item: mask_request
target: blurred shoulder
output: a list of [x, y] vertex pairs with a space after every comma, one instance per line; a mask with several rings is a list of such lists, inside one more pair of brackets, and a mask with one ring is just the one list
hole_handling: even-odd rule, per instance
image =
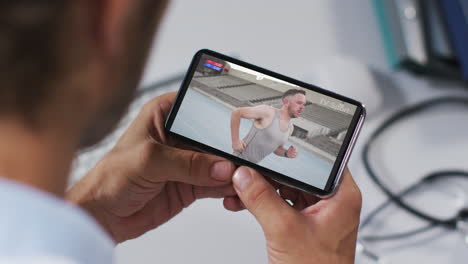
[[0, 264], [82, 264], [63, 257], [52, 257], [28, 258], [22, 257], [24, 258], [0, 258]]

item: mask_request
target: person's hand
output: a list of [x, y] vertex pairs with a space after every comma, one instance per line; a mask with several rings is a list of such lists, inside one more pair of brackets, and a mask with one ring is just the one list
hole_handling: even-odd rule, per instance
[[296, 158], [298, 154], [298, 150], [293, 146], [290, 146], [287, 151], [287, 157], [290, 158]]
[[[285, 263], [289, 264], [310, 263], [353, 263], [354, 261], [357, 234], [361, 205], [361, 195], [349, 172], [345, 171], [342, 182], [335, 195], [329, 198], [320, 200], [314, 196], [305, 193], [285, 186], [279, 186], [279, 193], [259, 174], [253, 170], [245, 167], [241, 167], [236, 170], [233, 178], [234, 186], [238, 196], [226, 198], [224, 204], [228, 210], [237, 211], [246, 208], [254, 215], [261, 226], [266, 238], [268, 256], [270, 264]], [[293, 205], [288, 204], [284, 199], [291, 201]]]
[[234, 141], [232, 144], [232, 146], [233, 150], [240, 153], [244, 151], [246, 147], [246, 143], [242, 140], [241, 139]]
[[232, 163], [218, 157], [188, 150], [184, 150], [175, 147], [183, 147], [172, 141], [164, 134], [164, 121], [169, 111], [176, 94], [170, 93], [159, 97], [146, 104], [138, 116], [110, 153], [105, 156], [89, 174], [74, 186], [67, 194], [67, 199], [78, 204], [89, 211], [105, 228], [116, 242], [121, 242], [139, 236], [144, 233], [159, 226], [176, 215], [183, 209], [199, 198], [212, 197], [220, 198], [235, 195], [231, 180], [235, 167]]

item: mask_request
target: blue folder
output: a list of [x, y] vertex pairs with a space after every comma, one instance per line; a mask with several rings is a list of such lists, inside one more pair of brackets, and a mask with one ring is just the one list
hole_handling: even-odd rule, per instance
[[456, 57], [460, 64], [463, 75], [464, 80], [468, 81], [468, 16], [467, 18], [468, 10], [468, 4], [466, 3], [468, 0], [440, 0], [440, 5], [447, 25], [450, 38]]

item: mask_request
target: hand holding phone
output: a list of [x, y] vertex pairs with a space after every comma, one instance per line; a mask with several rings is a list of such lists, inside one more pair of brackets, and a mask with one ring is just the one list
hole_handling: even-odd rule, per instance
[[[316, 196], [285, 186], [279, 186], [279, 194], [262, 176], [252, 169], [241, 167], [236, 170], [233, 179], [234, 185], [239, 198], [231, 198], [225, 201], [225, 207], [230, 210], [235, 211], [242, 209], [241, 204], [245, 206], [256, 218], [262, 228], [266, 239], [268, 259], [270, 264], [285, 263], [291, 264], [308, 263], [353, 263], [356, 246], [356, 241], [361, 205], [361, 195], [349, 172], [345, 170], [342, 183], [335, 195], [327, 199], [320, 200]], [[289, 205], [282, 199], [288, 199], [294, 206]]]
[[119, 140], [113, 150], [106, 154], [90, 172], [67, 192], [67, 199], [83, 207], [98, 220], [112, 237], [114, 241], [121, 242], [135, 238], [163, 224], [194, 202], [198, 199], [231, 197], [236, 195], [231, 183], [232, 175], [235, 169], [234, 164], [219, 157], [191, 150], [169, 139], [163, 129], [165, 119], [176, 96], [175, 92], [160, 96], [148, 102]]
[[169, 136], [201, 150], [229, 159], [239, 165], [246, 165], [281, 183], [322, 197], [331, 195], [337, 187], [365, 117], [365, 110], [362, 104], [354, 100], [247, 63], [209, 50], [201, 50], [195, 55], [166, 122], [165, 129]]

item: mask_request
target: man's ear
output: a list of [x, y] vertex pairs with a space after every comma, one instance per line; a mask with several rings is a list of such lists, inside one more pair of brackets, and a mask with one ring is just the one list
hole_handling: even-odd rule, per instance
[[289, 101], [288, 97], [284, 97], [286, 98], [283, 98], [283, 104], [285, 105], [289, 105]]
[[93, 17], [91, 26], [94, 27], [91, 29], [94, 34], [94, 38], [96, 41], [96, 45], [99, 50], [99, 52], [105, 56], [113, 57], [121, 51], [123, 43], [122, 38], [125, 23], [132, 11], [138, 3], [140, 1], [128, 0], [87, 0], [88, 8], [92, 8]]

